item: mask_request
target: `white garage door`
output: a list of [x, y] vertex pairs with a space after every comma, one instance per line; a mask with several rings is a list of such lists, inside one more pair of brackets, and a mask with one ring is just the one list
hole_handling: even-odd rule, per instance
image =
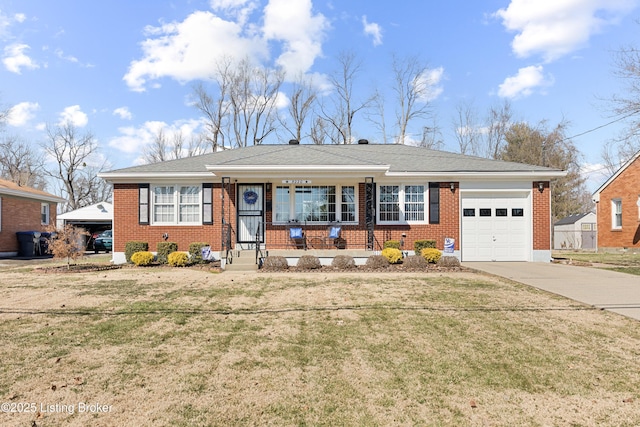
[[461, 256], [463, 261], [529, 261], [531, 247], [530, 240], [531, 218], [529, 204], [529, 192], [525, 193], [518, 193], [462, 194], [462, 211]]

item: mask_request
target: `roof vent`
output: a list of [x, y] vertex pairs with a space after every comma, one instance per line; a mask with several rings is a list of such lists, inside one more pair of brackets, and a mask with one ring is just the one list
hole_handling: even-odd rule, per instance
[[290, 141], [289, 139], [289, 145], [299, 145], [299, 140], [295, 139], [291, 139]]
[[358, 139], [358, 144], [363, 145], [365, 145], [369, 143], [370, 142], [366, 139], [360, 139], [359, 141]]

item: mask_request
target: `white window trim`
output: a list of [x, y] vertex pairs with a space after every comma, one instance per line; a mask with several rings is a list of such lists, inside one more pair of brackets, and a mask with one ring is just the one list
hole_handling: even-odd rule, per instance
[[[297, 187], [307, 187], [311, 186], [328, 187], [335, 187], [336, 207], [335, 215], [337, 220], [333, 221], [309, 221], [308, 224], [317, 224], [321, 225], [326, 224], [330, 224], [335, 222], [339, 222], [343, 224], [358, 224], [359, 212], [359, 186], [356, 184], [337, 185], [333, 184], [314, 184], [296, 185], [292, 184], [290, 185], [278, 185], [274, 186], [272, 203], [274, 208], [273, 213], [275, 224], [285, 224], [289, 221], [276, 221], [275, 218], [276, 213], [275, 208], [277, 202], [276, 199], [276, 188], [287, 187], [289, 188], [289, 215], [290, 221], [296, 218], [295, 207], [295, 191]], [[342, 187], [354, 187], [354, 199], [355, 211], [354, 213], [355, 221], [342, 221]]]
[[[50, 223], [50, 207], [49, 203], [43, 203], [45, 202], [41, 203], [41, 225], [49, 225]], [[45, 221], [42, 221], [42, 217], [43, 213], [47, 216], [46, 217]]]
[[[622, 201], [620, 198], [616, 198], [611, 200], [611, 221], [612, 229], [617, 230], [623, 229], [622, 228]], [[620, 225], [616, 225], [616, 220], [618, 213], [616, 208], [619, 204], [620, 208], [620, 213], [619, 211], [620, 219]]]
[[[185, 183], [175, 184], [167, 183], [165, 184], [154, 184], [150, 185], [150, 213], [149, 224], [153, 226], [187, 226], [202, 225], [202, 205], [203, 207], [202, 196], [203, 192], [202, 183]], [[180, 189], [183, 187], [198, 187], [198, 221], [186, 222], [179, 222], [179, 203]], [[155, 189], [159, 187], [173, 187], [173, 211], [174, 221], [168, 222], [155, 221]]]
[[[403, 182], [401, 183], [377, 183], [376, 194], [376, 216], [377, 224], [384, 225], [396, 225], [400, 224], [404, 225], [425, 224], [429, 224], [429, 183], [417, 182], [419, 183], [411, 182]], [[399, 188], [398, 198], [399, 204], [399, 221], [389, 221], [380, 219], [380, 186], [398, 186]], [[424, 220], [413, 220], [409, 221], [405, 220], [405, 187], [420, 185], [424, 187], [423, 198], [423, 202]]]

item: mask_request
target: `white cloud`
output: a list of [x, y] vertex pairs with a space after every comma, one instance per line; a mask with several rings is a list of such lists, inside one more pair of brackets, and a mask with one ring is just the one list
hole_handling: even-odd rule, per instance
[[444, 67], [439, 67], [437, 68], [428, 70], [427, 72], [423, 73], [415, 84], [426, 87], [427, 89], [419, 101], [423, 102], [430, 102], [438, 98], [443, 93], [444, 89], [441, 84], [444, 77]]
[[327, 19], [321, 14], [313, 14], [311, 0], [300, 0], [293, 2], [289, 0], [270, 0], [264, 10], [264, 20], [263, 35], [269, 41], [282, 41], [282, 52], [275, 62], [285, 70], [288, 75], [292, 76], [308, 71], [317, 57], [322, 54], [322, 43], [325, 37], [325, 33], [329, 26]]
[[87, 125], [88, 121], [88, 117], [86, 113], [82, 112], [79, 105], [74, 105], [65, 108], [59, 115], [61, 120], [57, 123], [61, 126], [63, 126], [68, 123], [77, 127], [83, 127]]
[[116, 108], [113, 112], [113, 114], [119, 117], [124, 120], [130, 120], [133, 118], [132, 114], [129, 110], [128, 107], [118, 107], [120, 108]]
[[17, 104], [10, 109], [8, 114], [7, 123], [12, 126], [17, 127], [24, 126], [35, 116], [35, 112], [40, 109], [40, 105], [38, 103], [28, 102], [24, 102]]
[[499, 87], [498, 95], [501, 97], [510, 98], [517, 98], [531, 95], [536, 88], [546, 87], [553, 84], [553, 80], [550, 76], [545, 78], [543, 66], [529, 66], [524, 68], [519, 69], [517, 74], [514, 76], [506, 78], [504, 82]]
[[[160, 78], [168, 77], [183, 82], [211, 77], [214, 73], [221, 58], [249, 59], [258, 63], [270, 58], [270, 47], [279, 52], [274, 62], [285, 69], [288, 76], [294, 76], [311, 68], [316, 58], [322, 54], [322, 43], [329, 25], [328, 20], [321, 14], [313, 13], [311, 0], [270, 0], [264, 8], [262, 17], [249, 16], [258, 8], [259, 2], [252, 0], [211, 0], [210, 5], [217, 14], [206, 11], [197, 11], [188, 16], [184, 21], [168, 23], [158, 27], [148, 27], [146, 31], [147, 39], [142, 42], [142, 58], [131, 62], [128, 70], [123, 78], [131, 90], [144, 91], [149, 87], [158, 87]], [[260, 27], [255, 22], [262, 22], [264, 26]]]
[[16, 13], [14, 16], [14, 20], [19, 23], [21, 23], [25, 21], [26, 19], [26, 15], [22, 13]]
[[372, 37], [374, 46], [378, 46], [382, 44], [382, 29], [379, 24], [375, 23], [368, 23], [366, 15], [362, 17], [363, 30], [365, 34]]
[[30, 48], [27, 44], [24, 44], [17, 43], [5, 46], [4, 51], [3, 64], [8, 71], [18, 74], [21, 74], [21, 68], [34, 69], [39, 68], [39, 65], [28, 56], [24, 52]]
[[[178, 120], [171, 124], [168, 124], [162, 121], [148, 121], [137, 127], [134, 126], [122, 127], [118, 129], [121, 135], [109, 140], [108, 145], [122, 152], [129, 154], [138, 154], [142, 153], [145, 147], [153, 142], [160, 130], [162, 130], [166, 139], [172, 142], [174, 135], [180, 134], [185, 141], [189, 141], [191, 137], [197, 134], [199, 129], [202, 125], [202, 120], [189, 119], [191, 120]], [[144, 163], [140, 157], [136, 162], [136, 164]]]
[[259, 1], [255, 0], [211, 0], [210, 2], [211, 8], [219, 14], [223, 14], [237, 22], [241, 26], [245, 24], [253, 11], [259, 7]]
[[156, 27], [148, 27], [146, 31], [149, 38], [142, 42], [143, 58], [131, 62], [128, 70], [123, 79], [133, 91], [144, 91], [148, 81], [166, 77], [170, 77], [182, 82], [186, 82], [195, 79], [212, 77], [218, 59], [227, 56], [238, 58], [248, 57], [261, 57], [266, 55], [266, 44], [256, 37], [243, 37], [243, 28], [234, 22], [226, 21], [209, 12], [198, 11], [190, 15], [182, 22], [175, 22]]
[[499, 10], [493, 15], [501, 19], [506, 29], [517, 33], [512, 43], [512, 49], [517, 56], [525, 58], [537, 54], [541, 54], [545, 61], [553, 61], [580, 48], [585, 46], [592, 35], [601, 32], [605, 26], [615, 24], [635, 7], [637, 0], [558, 0], [550, 1], [528, 0], [512, 0], [507, 8]]

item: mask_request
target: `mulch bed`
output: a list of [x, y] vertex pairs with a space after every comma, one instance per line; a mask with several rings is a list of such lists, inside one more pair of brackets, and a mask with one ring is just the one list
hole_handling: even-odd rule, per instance
[[45, 273], [66, 273], [89, 272], [95, 272], [118, 269], [122, 267], [121, 265], [91, 264], [72, 264], [68, 266], [66, 265], [53, 266], [41, 267], [36, 269], [37, 271], [41, 271]]

